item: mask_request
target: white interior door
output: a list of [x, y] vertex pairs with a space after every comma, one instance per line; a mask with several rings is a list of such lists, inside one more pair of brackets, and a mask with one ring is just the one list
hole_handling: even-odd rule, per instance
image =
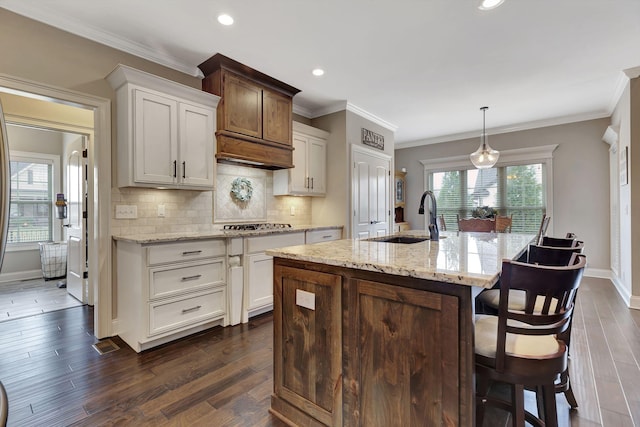
[[353, 166], [352, 174], [353, 208], [353, 219], [352, 234], [353, 238], [368, 238], [388, 234], [390, 223], [390, 157], [371, 153], [366, 150], [354, 146], [352, 150]]
[[83, 156], [84, 144], [84, 137], [80, 136], [68, 145], [65, 172], [66, 193], [68, 208], [68, 215], [66, 224], [67, 256], [67, 292], [83, 303], [88, 303], [88, 282], [85, 278], [86, 264], [86, 246], [84, 221], [86, 185], [86, 180], [84, 175], [85, 165], [85, 160]]

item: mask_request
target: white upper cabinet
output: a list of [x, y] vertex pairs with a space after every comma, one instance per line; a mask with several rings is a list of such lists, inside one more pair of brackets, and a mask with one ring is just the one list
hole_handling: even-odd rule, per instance
[[117, 174], [119, 187], [155, 187], [204, 190], [213, 190], [215, 181], [215, 114], [219, 97], [200, 90], [179, 84], [120, 64], [107, 78], [117, 95]]
[[293, 160], [294, 168], [273, 171], [274, 195], [293, 195], [324, 196], [326, 192], [326, 172], [327, 140], [330, 133], [293, 121]]

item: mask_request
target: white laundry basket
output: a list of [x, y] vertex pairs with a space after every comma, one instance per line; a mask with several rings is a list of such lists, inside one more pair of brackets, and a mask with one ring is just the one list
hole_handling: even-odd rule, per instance
[[66, 276], [67, 264], [67, 242], [44, 242], [39, 243], [43, 277], [48, 280], [49, 279], [58, 278]]

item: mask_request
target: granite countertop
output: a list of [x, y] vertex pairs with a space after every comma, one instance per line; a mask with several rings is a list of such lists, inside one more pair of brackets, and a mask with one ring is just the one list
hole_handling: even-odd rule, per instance
[[248, 237], [287, 233], [321, 230], [342, 229], [344, 226], [293, 226], [290, 228], [280, 228], [242, 231], [238, 230], [231, 230], [213, 229], [208, 231], [204, 231], [191, 233], [165, 233], [143, 234], [120, 236], [122, 235], [113, 235], [112, 238], [119, 241], [124, 241], [143, 244], [172, 242], [218, 238]]
[[[307, 261], [350, 268], [439, 281], [449, 283], [489, 288], [495, 284], [501, 271], [502, 259], [515, 259], [536, 236], [529, 234], [457, 232], [442, 232], [438, 242], [428, 240], [411, 244], [401, 244], [381, 242], [370, 240], [354, 240], [348, 239], [274, 249], [266, 251], [267, 255], [295, 260]], [[398, 236], [429, 237], [427, 231], [404, 231], [393, 235]]]

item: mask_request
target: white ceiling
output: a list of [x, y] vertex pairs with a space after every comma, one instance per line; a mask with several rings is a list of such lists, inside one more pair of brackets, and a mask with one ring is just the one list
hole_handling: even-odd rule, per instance
[[[342, 109], [346, 106], [394, 129], [397, 147], [457, 139], [477, 135], [483, 123], [480, 107], [487, 104], [487, 129], [493, 133], [609, 116], [626, 82], [623, 70], [640, 66], [640, 0], [508, 0], [496, 10], [481, 12], [476, 7], [476, 0], [103, 0], [0, 0], [1, 7], [196, 76], [197, 65], [218, 52], [302, 90], [294, 99], [294, 111], [310, 118]], [[221, 27], [215, 19], [222, 11], [236, 18], [232, 27]], [[319, 66], [327, 70], [322, 78], [311, 76], [311, 70]]]

